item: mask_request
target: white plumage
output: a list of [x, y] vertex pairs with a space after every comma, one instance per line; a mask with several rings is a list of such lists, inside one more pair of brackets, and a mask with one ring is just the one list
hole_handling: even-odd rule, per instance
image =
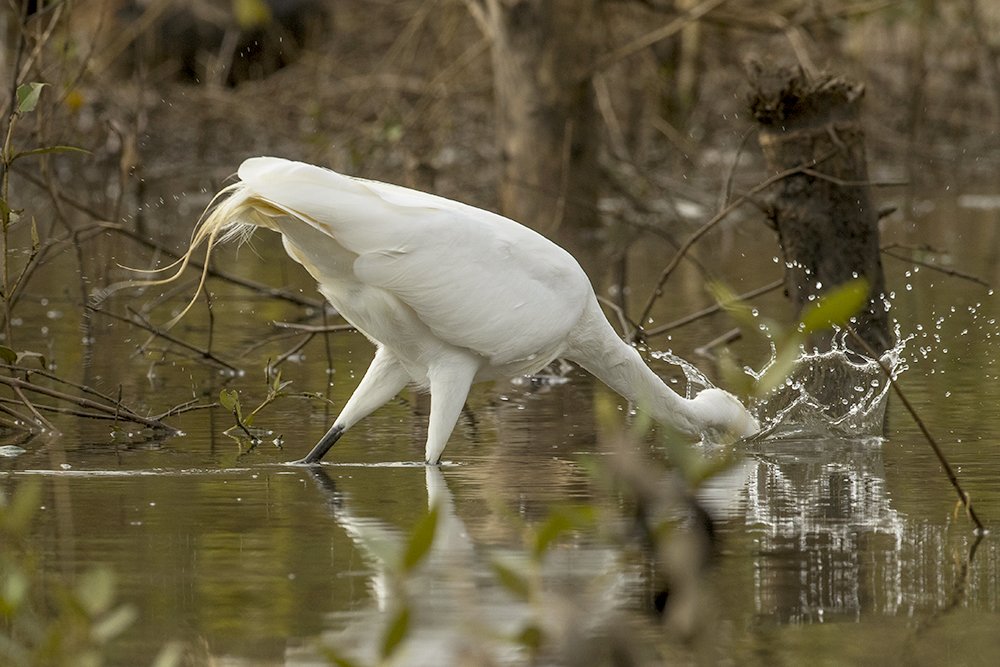
[[197, 230], [187, 255], [204, 240], [210, 243], [249, 231], [248, 226], [269, 228], [281, 234], [285, 250], [318, 281], [320, 291], [343, 316], [378, 347], [372, 364], [332, 427], [302, 462], [318, 462], [342, 433], [412, 383], [431, 391], [431, 413], [425, 452], [425, 462], [437, 464], [473, 382], [536, 372], [559, 356], [579, 364], [624, 396], [648, 410], [655, 419], [689, 435], [726, 433], [744, 437], [759, 431], [758, 423], [733, 396], [719, 389], [708, 389], [688, 401], [669, 389], [615, 333], [601, 311], [587, 275], [569, 253], [537, 233], [505, 217], [444, 198], [393, 185], [345, 176], [317, 166], [264, 156], [246, 160], [238, 170], [240, 181], [219, 192], [220, 200]]

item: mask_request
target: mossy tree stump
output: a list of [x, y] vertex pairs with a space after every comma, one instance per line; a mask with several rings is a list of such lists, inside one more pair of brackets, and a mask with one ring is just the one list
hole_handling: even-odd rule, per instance
[[757, 122], [759, 142], [771, 173], [792, 172], [776, 184], [767, 203], [769, 221], [777, 232], [785, 261], [785, 292], [798, 310], [830, 289], [858, 277], [866, 278], [871, 288], [870, 302], [856, 317], [855, 331], [879, 353], [894, 345], [884, 298], [885, 284], [881, 262], [878, 213], [872, 201], [865, 158], [864, 133], [859, 119], [864, 86], [836, 76], [823, 75], [811, 81], [799, 68], [764, 68], [751, 64], [751, 110]]

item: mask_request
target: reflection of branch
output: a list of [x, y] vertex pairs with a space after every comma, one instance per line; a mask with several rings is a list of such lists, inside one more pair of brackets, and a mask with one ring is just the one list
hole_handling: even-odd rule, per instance
[[978, 548], [986, 535], [982, 532], [977, 532], [966, 556], [957, 573], [950, 597], [945, 604], [927, 617], [914, 630], [914, 635], [918, 636], [927, 631], [930, 627], [944, 616], [957, 608], [966, 598], [970, 574], [971, 566]]
[[964, 506], [969, 517], [975, 525], [977, 534], [981, 535], [985, 532], [985, 528], [973, 508], [970, 496], [962, 487], [954, 470], [945, 456], [940, 446], [914, 408], [896, 381], [890, 370], [881, 359], [880, 355], [848, 325], [847, 330], [851, 336], [880, 367], [895, 392], [907, 410], [930, 445], [949, 480], [959, 496], [959, 502]]
[[219, 404], [215, 403], [199, 404], [195, 398], [184, 403], [179, 404], [160, 414], [152, 417], [154, 420], [159, 421], [166, 418], [187, 412], [197, 410], [213, 408]]

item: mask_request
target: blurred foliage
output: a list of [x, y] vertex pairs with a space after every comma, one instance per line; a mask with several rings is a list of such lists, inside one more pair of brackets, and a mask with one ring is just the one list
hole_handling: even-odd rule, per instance
[[831, 329], [835, 331], [849, 324], [865, 305], [869, 297], [870, 287], [865, 278], [858, 278], [833, 288], [803, 309], [796, 324], [787, 328], [781, 326], [778, 322], [761, 316], [756, 309], [738, 299], [729, 288], [719, 283], [713, 283], [709, 286], [719, 304], [748, 331], [759, 332], [768, 339], [772, 349], [771, 360], [760, 377], [754, 378], [737, 365], [732, 357], [724, 354], [720, 359], [720, 367], [727, 384], [740, 394], [761, 397], [773, 390], [789, 376], [809, 339], [819, 333]]
[[[29, 546], [30, 529], [41, 500], [41, 483], [31, 480], [20, 484], [11, 498], [0, 494], [0, 616], [2, 623], [0, 634], [0, 663], [13, 667], [47, 665], [69, 665], [88, 667], [104, 664], [107, 647], [132, 624], [137, 615], [133, 606], [116, 602], [115, 575], [107, 568], [95, 568], [82, 573], [72, 585], [53, 580], [53, 575], [40, 569], [37, 556]], [[162, 655], [155, 667], [168, 667], [178, 661]]]

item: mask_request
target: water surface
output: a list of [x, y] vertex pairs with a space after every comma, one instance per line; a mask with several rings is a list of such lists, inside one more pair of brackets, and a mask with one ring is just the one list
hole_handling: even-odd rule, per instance
[[[328, 426], [368, 365], [372, 346], [359, 334], [342, 332], [315, 340], [281, 366], [290, 391], [319, 394], [282, 398], [261, 412], [256, 424], [271, 433], [254, 447], [224, 434], [233, 419], [221, 409], [190, 412], [171, 420], [184, 434], [167, 438], [130, 426], [57, 415], [59, 434], [7, 440], [26, 451], [0, 459], [0, 487], [9, 492], [27, 479], [40, 479], [44, 495], [31, 536], [47, 576], [73, 579], [97, 564], [116, 572], [121, 599], [136, 606], [139, 620], [109, 651], [113, 664], [147, 664], [167, 639], [182, 640], [198, 664], [217, 660], [240, 665], [313, 664], [323, 642], [370, 659], [401, 598], [412, 606], [413, 623], [398, 664], [445, 664], [488, 657], [501, 662], [524, 662], [524, 650], [501, 638], [519, 633], [538, 610], [510, 593], [495, 577], [494, 560], [528, 568], [525, 530], [567, 504], [593, 503], [605, 516], [627, 517], [630, 501], [595, 479], [593, 470], [607, 460], [607, 407], [627, 426], [627, 405], [580, 370], [568, 370], [560, 383], [499, 383], [475, 388], [438, 469], [421, 466], [428, 400], [408, 392], [360, 424], [338, 443], [319, 472], [285, 464], [305, 453]], [[994, 533], [977, 542], [936, 460], [899, 401], [890, 401], [887, 437], [812, 434], [753, 442], [731, 450], [734, 465], [701, 488], [698, 498], [714, 517], [719, 549], [701, 579], [712, 641], [665, 641], [671, 658], [709, 657], [744, 664], [862, 663], [993, 664], [1000, 653], [1000, 570]], [[1000, 501], [995, 472], [1000, 464], [1000, 392], [996, 378], [997, 305], [985, 288], [898, 260], [886, 259], [894, 315], [909, 340], [901, 383], [950, 456], [983, 519], [995, 530]], [[236, 389], [250, 408], [266, 396], [264, 368], [296, 344], [292, 337], [256, 346], [274, 333], [266, 322], [302, 319], [303, 311], [217, 282], [212, 349], [243, 371], [235, 376], [180, 355], [160, 340], [137, 352], [149, 334], [99, 315], [91, 319], [84, 343], [73, 297], [33, 297], [14, 335], [41, 348], [60, 373], [114, 395], [120, 383], [126, 403], [151, 414], [191, 399], [212, 403], [222, 387]], [[647, 557], [600, 529], [579, 529], [561, 538], [538, 573], [554, 618], [586, 635], [606, 633], [618, 612], [643, 620], [635, 636], [664, 646], [650, 608], [658, 585]], [[999, 271], [992, 239], [1000, 219], [995, 209], [967, 209], [944, 197], [918, 225], [889, 220], [886, 241], [931, 243], [951, 251], [942, 261], [995, 283]], [[703, 247], [701, 257], [746, 268], [725, 277], [737, 289], [749, 289], [779, 276], [772, 240], [741, 226]], [[391, 557], [432, 502], [442, 507], [437, 541], [422, 569], [398, 588]], [[311, 295], [311, 285], [265, 240], [258, 252], [221, 253], [219, 262]], [[723, 314], [649, 342], [654, 349], [669, 349], [714, 372], [693, 350], [731, 326]], [[710, 304], [699, 275], [680, 272], [654, 317], [667, 321]], [[631, 262], [633, 308], [638, 308], [669, 252], [653, 246]], [[175, 333], [202, 345], [208, 338], [207, 318], [195, 312]], [[750, 363], [764, 363], [767, 342], [747, 336], [734, 347]], [[664, 458], [654, 435], [633, 444], [652, 461]], [[780, 294], [757, 300], [764, 312], [783, 313]], [[151, 296], [126, 293], [110, 302], [118, 309]], [[657, 370], [683, 384], [679, 370], [659, 361]]]

